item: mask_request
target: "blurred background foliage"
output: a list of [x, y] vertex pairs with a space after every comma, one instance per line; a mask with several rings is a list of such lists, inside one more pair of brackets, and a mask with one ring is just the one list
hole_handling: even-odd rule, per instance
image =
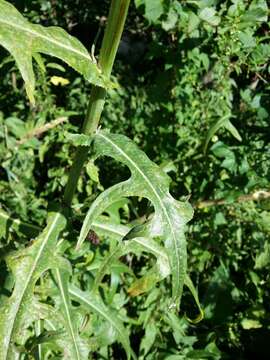
[[[159, 296], [169, 291], [164, 283], [143, 296], [129, 300], [124, 290], [116, 295], [116, 288], [123, 286], [120, 268], [112, 274], [107, 286], [107, 302], [113, 304], [128, 322], [132, 345], [142, 359], [269, 359], [270, 325], [270, 277], [270, 205], [269, 201], [270, 181], [270, 129], [269, 125], [270, 99], [269, 73], [270, 46], [269, 9], [266, 0], [189, 0], [134, 0], [132, 4], [112, 77], [117, 86], [109, 92], [101, 126], [131, 137], [149, 156], [169, 173], [172, 179], [171, 191], [177, 199], [189, 198], [195, 209], [195, 215], [188, 227], [189, 272], [197, 288], [205, 313], [205, 319], [196, 325], [188, 322], [186, 317], [196, 317], [196, 307], [189, 294], [185, 294], [179, 316], [168, 314]], [[58, 60], [44, 57], [43, 64], [35, 64], [38, 80], [35, 107], [30, 107], [26, 99], [23, 83], [15, 63], [1, 47], [0, 54], [0, 180], [1, 208], [14, 216], [38, 226], [45, 224], [47, 205], [62, 194], [75, 150], [65, 139], [64, 130], [77, 131], [82, 124], [90, 88], [76, 73]], [[33, 22], [61, 26], [80, 39], [90, 51], [94, 42], [97, 57], [110, 1], [84, 0], [15, 0], [11, 2]], [[89, 161], [81, 176], [75, 201], [76, 208], [83, 212], [99, 191], [128, 176], [127, 170], [107, 159], [94, 163]], [[91, 326], [95, 337], [96, 359], [126, 358], [117, 345], [111, 345], [114, 340], [111, 331], [93, 317]], [[144, 214], [147, 204], [139, 199], [133, 199], [111, 210], [111, 215], [124, 224]], [[99, 248], [89, 244], [89, 254], [76, 265], [79, 273], [89, 263], [98, 263], [100, 254], [105, 253], [109, 243], [105, 238]], [[20, 229], [14, 229], [8, 234], [2, 234], [2, 248], [19, 248], [28, 240]], [[37, 136], [27, 136], [63, 115], [69, 120]], [[133, 271], [138, 266], [141, 276], [147, 256], [133, 260]], [[76, 235], [80, 225], [78, 218], [73, 229]]]

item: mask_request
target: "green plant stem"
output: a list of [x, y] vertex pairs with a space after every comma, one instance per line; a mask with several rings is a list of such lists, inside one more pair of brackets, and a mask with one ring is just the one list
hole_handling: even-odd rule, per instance
[[[112, 0], [109, 13], [108, 20], [103, 40], [99, 60], [99, 66], [105, 76], [110, 77], [115, 58], [122, 34], [128, 10], [130, 0]], [[92, 89], [90, 97], [85, 120], [82, 129], [82, 133], [89, 135], [93, 135], [98, 126], [105, 102], [106, 93], [107, 93], [105, 89], [100, 87], [94, 86]], [[88, 156], [89, 149], [85, 147], [80, 147], [77, 151], [73, 164], [71, 168], [64, 194], [64, 201], [65, 205], [70, 206], [76, 189], [78, 180], [83, 166]]]

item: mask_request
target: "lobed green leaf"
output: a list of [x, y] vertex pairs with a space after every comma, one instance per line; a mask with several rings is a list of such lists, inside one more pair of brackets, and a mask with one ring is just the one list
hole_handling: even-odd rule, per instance
[[90, 138], [85, 135], [74, 135], [70, 137], [76, 145], [87, 146], [91, 145], [96, 158], [100, 156], [109, 156], [126, 165], [131, 170], [131, 177], [126, 181], [120, 183], [106, 190], [94, 201], [87, 214], [83, 224], [77, 246], [78, 247], [83, 243], [93, 223], [106, 208], [116, 201], [124, 197], [133, 196], [138, 196], [147, 198], [154, 206], [155, 212], [152, 218], [144, 224], [133, 228], [129, 238], [142, 237], [149, 238], [162, 237], [165, 247], [169, 257], [172, 279], [172, 291], [173, 307], [181, 298], [187, 265], [186, 241], [184, 234], [185, 225], [192, 217], [193, 212], [189, 203], [176, 201], [169, 193], [170, 178], [155, 164], [129, 139], [122, 135], [111, 134], [104, 131], [97, 131], [94, 137]]
[[109, 81], [102, 75], [101, 71], [92, 59], [87, 50], [80, 41], [70, 35], [65, 31], [58, 27], [44, 27], [40, 25], [30, 23], [18, 12], [14, 6], [4, 0], [0, 0], [0, 44], [10, 52], [15, 59], [19, 69], [25, 82], [27, 94], [31, 102], [34, 102], [35, 77], [33, 72], [32, 59], [38, 53], [42, 53], [59, 58], [84, 76], [86, 80], [96, 85], [107, 88]]
[[59, 234], [63, 230], [66, 223], [65, 217], [59, 212], [50, 213], [47, 226], [38, 238], [27, 248], [14, 252], [7, 256], [7, 264], [12, 273], [15, 280], [15, 285], [11, 296], [2, 302], [0, 310], [1, 314], [0, 323], [0, 360], [14, 360], [18, 355], [14, 344], [24, 342], [24, 331], [31, 322], [38, 319], [43, 316], [42, 306], [35, 298], [33, 293], [35, 284], [42, 274], [47, 270], [54, 267], [59, 266], [59, 264], [54, 257], [54, 251]]
[[58, 267], [55, 271], [56, 279], [61, 299], [61, 303], [60, 307], [65, 321], [65, 328], [69, 337], [68, 348], [64, 349], [66, 353], [68, 351], [70, 358], [77, 360], [83, 360], [88, 358], [89, 350], [90, 350], [88, 346], [84, 341], [79, 335], [76, 321], [74, 312], [71, 306], [70, 301], [68, 289], [68, 281], [69, 273], [65, 271], [61, 271]]
[[132, 350], [130, 346], [129, 338], [125, 328], [122, 322], [113, 311], [106, 306], [100, 297], [96, 294], [92, 292], [88, 293], [82, 291], [74, 285], [70, 285], [69, 290], [70, 295], [73, 299], [77, 301], [88, 310], [91, 312], [93, 312], [102, 317], [111, 324], [116, 331], [119, 339], [125, 350], [129, 359], [131, 356], [135, 359], [136, 357]]

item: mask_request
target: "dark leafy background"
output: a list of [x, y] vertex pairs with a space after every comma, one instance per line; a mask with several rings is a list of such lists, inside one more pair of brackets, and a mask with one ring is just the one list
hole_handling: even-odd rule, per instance
[[[119, 86], [109, 92], [101, 126], [130, 137], [156, 162], [169, 172], [172, 179], [171, 191], [175, 197], [182, 200], [188, 197], [195, 208], [195, 215], [188, 228], [189, 272], [197, 288], [205, 313], [205, 319], [198, 324], [189, 323], [184, 315], [195, 318], [198, 310], [189, 294], [185, 293], [179, 317], [168, 313], [161, 300], [161, 294], [170, 293], [165, 282], [143, 296], [127, 300], [122, 291], [116, 298], [115, 287], [122, 287], [122, 277], [117, 271], [104, 289], [105, 296], [123, 316], [138, 319], [138, 325], [130, 320], [129, 326], [132, 346], [141, 359], [268, 359], [270, 335], [269, 307], [270, 223], [270, 205], [267, 199], [239, 202], [239, 196], [270, 190], [269, 103], [269, 84], [270, 34], [267, 2], [263, 0], [217, 1], [137, 0], [132, 4], [114, 69], [114, 80]], [[44, 225], [47, 206], [62, 194], [75, 149], [65, 141], [64, 130], [75, 131], [81, 127], [89, 94], [90, 86], [72, 70], [58, 60], [44, 57], [46, 73], [36, 65], [37, 81], [36, 106], [32, 107], [27, 103], [22, 80], [14, 63], [5, 51], [0, 49], [0, 160], [0, 182], [1, 208], [24, 221], [37, 225]], [[96, 55], [102, 38], [104, 18], [108, 11], [109, 1], [73, 1], [20, 0], [11, 2], [32, 22], [61, 26], [80, 39], [90, 51], [99, 29], [101, 34], [96, 40]], [[81, 176], [75, 202], [85, 207], [92, 202], [97, 192], [127, 177], [128, 172], [110, 159], [88, 163]], [[96, 359], [118, 359], [126, 357], [118, 344], [114, 344], [108, 328], [93, 318], [90, 331], [96, 342]], [[81, 274], [88, 261], [95, 263], [109, 248], [105, 238], [100, 245], [89, 245], [92, 259], [84, 257], [76, 260], [72, 246], [67, 252], [77, 268], [75, 275], [90, 281], [92, 276]], [[145, 201], [133, 199], [111, 210], [124, 223], [141, 216], [148, 210]], [[61, 116], [69, 116], [69, 121], [21, 145], [16, 142], [32, 130]], [[18, 230], [0, 234], [3, 249], [21, 248], [29, 239]], [[152, 259], [143, 256], [131, 259], [133, 271], [144, 273], [143, 263]], [[55, 86], [53, 75], [68, 80], [68, 84]], [[80, 219], [74, 219], [72, 232], [76, 235], [80, 227]], [[1, 285], [5, 280], [5, 262], [1, 266]], [[221, 206], [216, 203], [219, 199], [225, 200]], [[204, 200], [214, 200], [205, 206]]]

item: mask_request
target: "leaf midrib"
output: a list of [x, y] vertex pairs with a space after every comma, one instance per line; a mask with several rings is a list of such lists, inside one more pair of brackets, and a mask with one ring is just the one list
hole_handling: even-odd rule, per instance
[[[124, 237], [126, 234], [126, 232], [123, 231], [123, 232], [115, 230], [116, 229], [112, 227], [114, 226], [112, 226], [97, 222], [93, 222], [93, 224], [91, 224], [97, 228], [107, 231], [111, 233], [113, 233], [122, 237]], [[127, 229], [127, 233], [128, 232], [129, 229]]]
[[23, 300], [23, 298], [31, 280], [33, 274], [35, 270], [43, 250], [47, 243], [49, 239], [51, 233], [61, 214], [57, 213], [55, 217], [54, 221], [53, 221], [49, 230], [40, 248], [27, 279], [24, 284], [24, 287], [19, 300], [18, 302], [15, 302], [16, 306], [15, 307], [15, 312], [13, 312], [13, 317], [11, 321], [11, 325], [7, 328], [11, 330], [8, 333], [8, 338], [4, 337], [9, 341], [5, 341], [6, 347], [6, 351], [4, 348], [5, 354], [5, 358], [6, 360], [9, 352], [11, 339], [14, 329], [14, 325], [17, 315], [19, 309]]
[[[177, 251], [177, 242], [174, 230], [168, 214], [166, 208], [163, 203], [155, 189], [152, 185], [150, 181], [147, 176], [145, 176], [143, 172], [141, 170], [131, 158], [119, 147], [112, 141], [103, 134], [97, 131], [96, 135], [101, 137], [111, 144], [114, 148], [126, 158], [137, 170], [145, 180], [148, 184], [152, 190], [159, 202], [163, 212], [164, 213], [169, 225], [171, 235], [172, 235], [173, 240], [174, 244], [174, 247]], [[177, 280], [179, 277], [179, 261], [178, 256], [176, 256], [177, 262]]]
[[[90, 63], [94, 65], [91, 59], [90, 55], [84, 53], [72, 47], [66, 45], [51, 38], [37, 32], [31, 29], [27, 28], [21, 26], [2, 19], [0, 19], [0, 23], [2, 23], [20, 30], [21, 31], [30, 33], [30, 34], [43, 39], [47, 41], [65, 49], [72, 52], [76, 53], [81, 56], [85, 58], [90, 61]], [[50, 27], [46, 28], [49, 29], [50, 29]]]
[[146, 248], [154, 254], [157, 255], [165, 260], [169, 259], [168, 258], [166, 254], [162, 253], [159, 251], [153, 248], [149, 243], [145, 242], [142, 241], [141, 238], [136, 238], [132, 240], [135, 242], [136, 242]]
[[63, 286], [61, 276], [59, 269], [56, 269], [57, 279], [60, 290], [61, 295], [62, 299], [64, 305], [69, 327], [76, 353], [77, 360], [78, 359], [80, 359], [80, 355], [75, 336], [74, 332], [70, 315], [69, 308], [67, 303]]
[[117, 323], [112, 320], [108, 315], [99, 308], [94, 305], [96, 304], [94, 304], [79, 293], [74, 290], [73, 288], [69, 288], [69, 290], [70, 294], [76, 297], [86, 304], [87, 304], [94, 309], [95, 309], [95, 311], [102, 315], [109, 323], [113, 324], [115, 328], [116, 328], [118, 333], [120, 334], [120, 335], [122, 339], [121, 331], [122, 330], [118, 328]]

